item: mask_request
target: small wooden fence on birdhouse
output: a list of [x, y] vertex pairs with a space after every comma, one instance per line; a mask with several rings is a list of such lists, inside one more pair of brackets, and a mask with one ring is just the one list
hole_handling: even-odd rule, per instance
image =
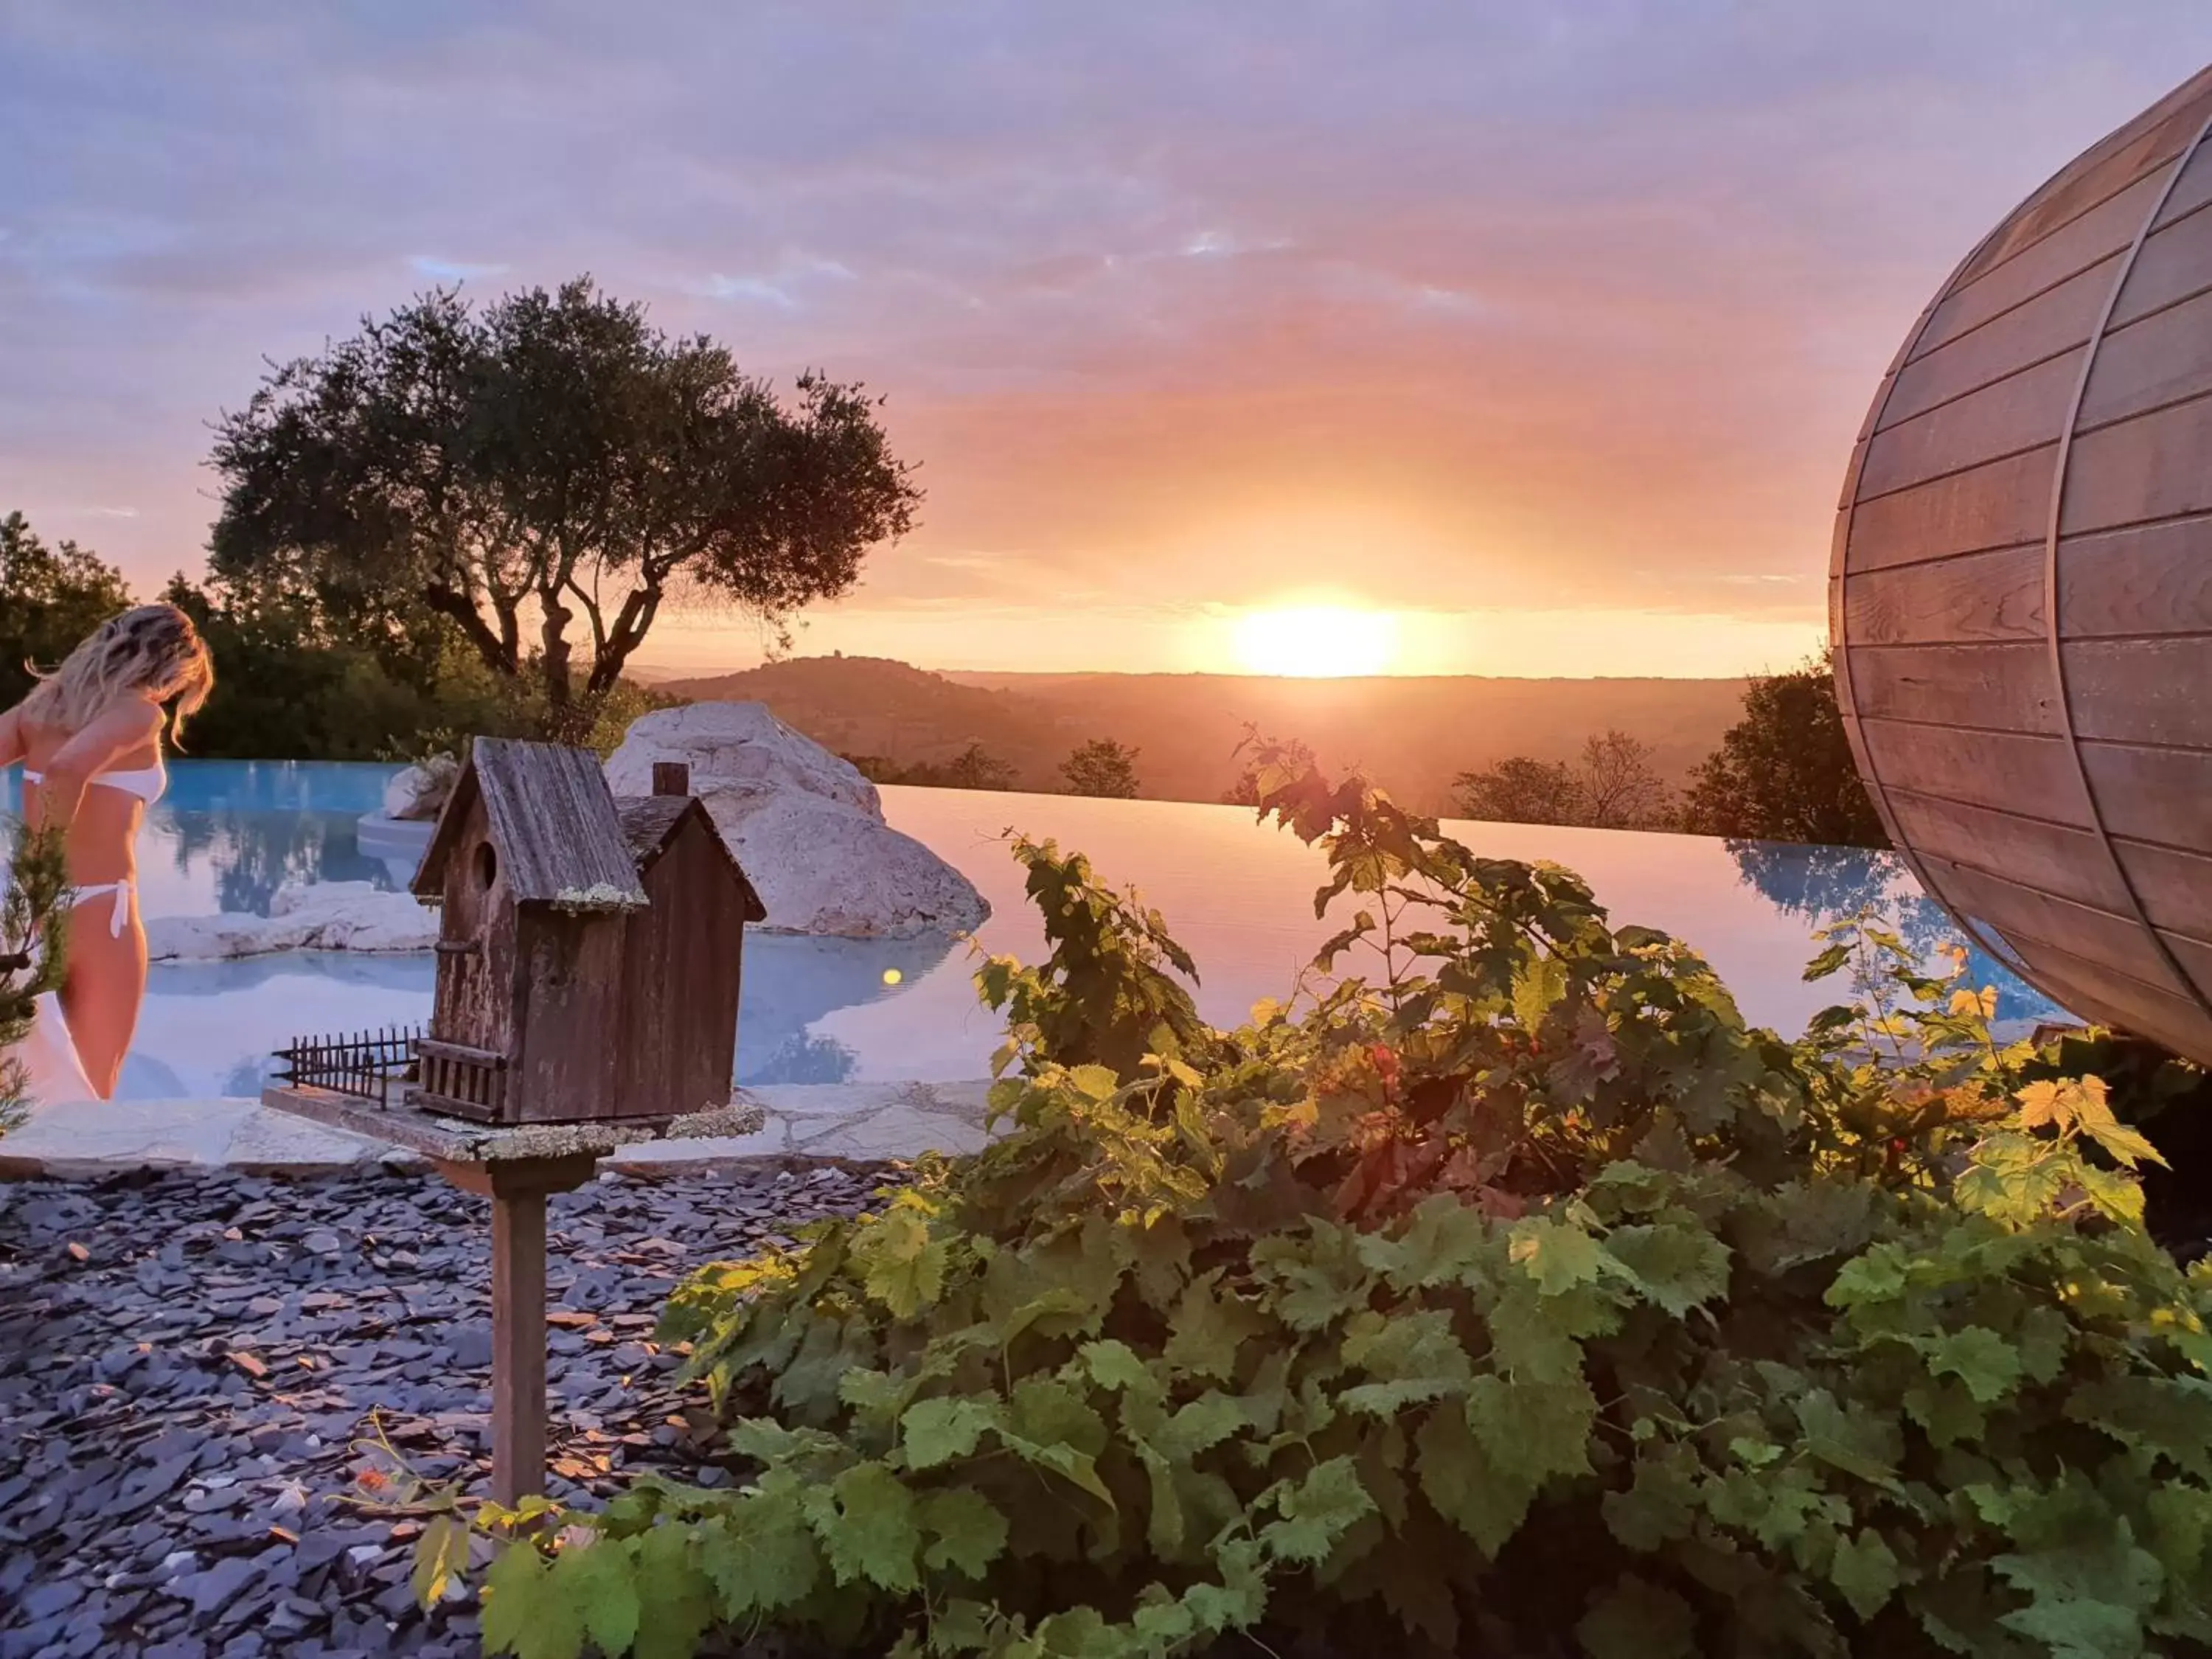
[[275, 1055], [281, 1066], [277, 1079], [281, 1084], [319, 1089], [387, 1107], [414, 1082], [415, 1048], [421, 1037], [420, 1028], [387, 1028], [378, 1031], [301, 1039]]
[[319, 1089], [388, 1108], [397, 1103], [418, 1103], [427, 1109], [485, 1121], [497, 1121], [502, 1108], [507, 1079], [504, 1056], [426, 1037], [418, 1028], [391, 1030], [302, 1039], [277, 1053], [279, 1085]]

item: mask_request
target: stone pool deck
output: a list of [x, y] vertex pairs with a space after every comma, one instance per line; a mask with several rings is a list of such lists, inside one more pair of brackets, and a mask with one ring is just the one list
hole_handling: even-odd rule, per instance
[[[242, 1175], [302, 1177], [419, 1164], [416, 1155], [376, 1140], [274, 1110], [251, 1098], [119, 1101], [46, 1112], [0, 1140], [0, 1179], [97, 1180], [141, 1170], [232, 1170]], [[963, 1082], [768, 1085], [738, 1091], [738, 1098], [760, 1104], [767, 1117], [763, 1129], [742, 1137], [659, 1140], [623, 1149], [605, 1162], [614, 1170], [647, 1180], [725, 1168], [874, 1168], [934, 1152], [954, 1154], [977, 1151], [985, 1144], [986, 1080]]]

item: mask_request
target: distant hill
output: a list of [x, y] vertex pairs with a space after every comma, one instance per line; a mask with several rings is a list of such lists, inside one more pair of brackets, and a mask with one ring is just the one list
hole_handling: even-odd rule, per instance
[[794, 728], [840, 753], [877, 755], [902, 765], [947, 761], [974, 743], [1014, 766], [1017, 788], [1056, 789], [1060, 761], [1081, 741], [1109, 737], [1137, 748], [1145, 795], [1159, 799], [1214, 801], [1232, 786], [1240, 768], [1232, 753], [1249, 725], [1271, 736], [1304, 740], [1332, 772], [1356, 766], [1418, 810], [1443, 810], [1453, 775], [1515, 753], [1566, 759], [1591, 735], [1615, 726], [1650, 744], [1662, 773], [1681, 782], [1739, 715], [1746, 681], [1735, 679], [1517, 679], [1467, 677], [1323, 680], [1190, 675], [933, 673], [885, 659], [834, 657], [793, 659], [723, 677], [664, 680], [655, 690], [691, 701], [760, 701]]

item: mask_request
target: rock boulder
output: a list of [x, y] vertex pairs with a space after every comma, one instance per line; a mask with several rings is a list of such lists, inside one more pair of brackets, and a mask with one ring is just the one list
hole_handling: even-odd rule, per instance
[[605, 769], [617, 794], [649, 794], [654, 762], [683, 762], [690, 768], [692, 790], [705, 804], [763, 900], [768, 931], [859, 938], [897, 938], [973, 931], [990, 915], [988, 902], [963, 876], [921, 843], [887, 825], [876, 787], [852, 765], [778, 721], [763, 704], [744, 702], [707, 702], [647, 714], [633, 724]]
[[383, 799], [383, 816], [398, 821], [424, 821], [436, 819], [459, 774], [459, 763], [454, 757], [441, 754], [408, 767], [393, 776], [386, 785]]
[[287, 885], [276, 892], [267, 917], [245, 914], [149, 918], [146, 923], [149, 958], [155, 961], [204, 961], [231, 959], [295, 950], [341, 950], [378, 952], [428, 951], [436, 941], [438, 915], [406, 893], [380, 890], [368, 881]]

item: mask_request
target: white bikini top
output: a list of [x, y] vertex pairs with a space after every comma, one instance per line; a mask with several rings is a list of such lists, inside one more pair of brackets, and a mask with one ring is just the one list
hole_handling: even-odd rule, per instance
[[[165, 793], [167, 778], [165, 767], [158, 760], [152, 767], [112, 770], [96, 775], [89, 781], [91, 785], [108, 787], [133, 795], [147, 805], [151, 805]], [[33, 784], [42, 784], [45, 775], [27, 769], [22, 774], [25, 781]]]

